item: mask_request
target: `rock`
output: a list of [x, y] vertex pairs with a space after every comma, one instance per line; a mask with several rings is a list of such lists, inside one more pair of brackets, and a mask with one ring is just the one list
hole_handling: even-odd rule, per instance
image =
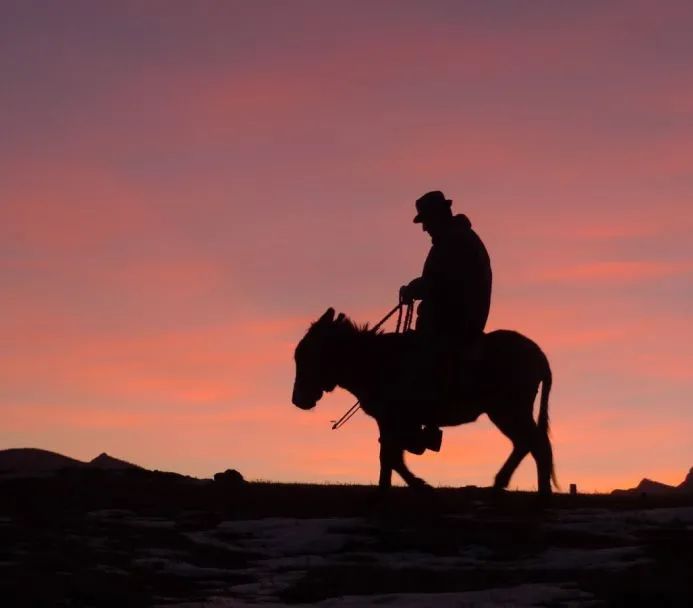
[[215, 483], [226, 488], [237, 488], [241, 487], [245, 484], [245, 480], [240, 472], [234, 469], [227, 469], [226, 471], [217, 473], [214, 476]]
[[214, 528], [223, 520], [215, 511], [205, 510], [184, 510], [177, 514], [175, 521], [176, 528], [183, 530], [205, 530]]

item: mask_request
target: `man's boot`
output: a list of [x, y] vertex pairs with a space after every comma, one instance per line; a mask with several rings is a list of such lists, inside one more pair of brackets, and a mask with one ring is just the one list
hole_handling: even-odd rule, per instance
[[422, 455], [427, 448], [426, 441], [426, 436], [425, 436], [422, 428], [417, 426], [411, 429], [406, 433], [404, 438], [405, 442], [405, 449], [411, 453], [417, 455]]
[[421, 455], [428, 449], [436, 452], [440, 451], [442, 440], [442, 431], [438, 428], [432, 425], [428, 425], [423, 427], [417, 427], [406, 433], [405, 442], [405, 449], [410, 452], [417, 455]]
[[443, 433], [441, 429], [433, 425], [426, 425], [422, 430], [423, 441], [427, 449], [435, 452], [439, 452], [441, 448]]

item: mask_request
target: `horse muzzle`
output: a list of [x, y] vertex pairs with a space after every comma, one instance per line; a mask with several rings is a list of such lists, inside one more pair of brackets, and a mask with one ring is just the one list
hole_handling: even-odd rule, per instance
[[292, 403], [296, 406], [304, 410], [309, 410], [315, 407], [318, 401], [322, 395], [322, 391], [320, 391], [314, 395], [307, 395], [300, 391], [294, 389], [292, 396]]

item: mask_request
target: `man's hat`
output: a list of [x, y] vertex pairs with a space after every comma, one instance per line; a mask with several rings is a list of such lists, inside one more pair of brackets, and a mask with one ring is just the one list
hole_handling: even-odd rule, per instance
[[444, 194], [440, 191], [430, 191], [415, 201], [417, 213], [413, 221], [415, 223], [421, 223], [425, 217], [437, 214], [444, 210], [449, 210], [452, 204], [452, 200], [446, 199]]

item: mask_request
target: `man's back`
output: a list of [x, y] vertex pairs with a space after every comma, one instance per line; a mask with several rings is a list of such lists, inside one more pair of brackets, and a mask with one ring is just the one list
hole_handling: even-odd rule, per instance
[[470, 335], [483, 332], [489, 312], [492, 281], [492, 274], [489, 256], [483, 242], [471, 227], [471, 223], [465, 215], [460, 214], [452, 217], [447, 228], [433, 238], [433, 244], [424, 265], [422, 277], [426, 286], [426, 293], [419, 308], [417, 327], [426, 332], [459, 334]]

